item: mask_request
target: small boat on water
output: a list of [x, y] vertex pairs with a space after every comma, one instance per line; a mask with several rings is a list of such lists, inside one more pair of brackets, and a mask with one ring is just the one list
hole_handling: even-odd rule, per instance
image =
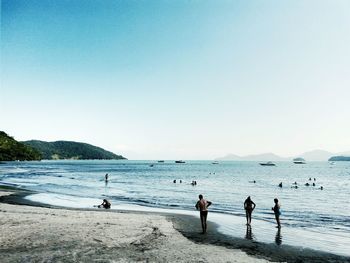
[[219, 162], [218, 161], [214, 161], [214, 162], [211, 163], [213, 164], [219, 164]]
[[174, 162], [177, 163], [181, 163], [182, 164], [186, 162], [182, 160], [178, 160]]
[[276, 164], [270, 161], [263, 163], [259, 163], [260, 165], [265, 166], [276, 166]]
[[301, 158], [295, 158], [294, 160], [293, 158], [293, 163], [296, 164], [306, 164], [306, 163], [305, 159]]
[[158, 160], [158, 163], [164, 163], [166, 161], [162, 160]]

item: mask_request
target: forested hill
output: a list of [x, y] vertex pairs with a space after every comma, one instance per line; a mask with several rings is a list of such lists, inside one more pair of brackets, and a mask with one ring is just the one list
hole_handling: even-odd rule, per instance
[[9, 136], [4, 132], [0, 130], [0, 161], [13, 161], [18, 160], [23, 161], [40, 160], [41, 158], [41, 153], [29, 146], [17, 141], [13, 138]]
[[332, 157], [327, 161], [350, 161], [350, 156], [334, 156]]
[[71, 141], [62, 141], [48, 142], [36, 140], [31, 140], [29, 141], [24, 141], [23, 143], [39, 151], [42, 155], [42, 159], [77, 159], [81, 160], [86, 159], [127, 159], [124, 157], [105, 150], [99, 147], [94, 146], [86, 143], [75, 142]]

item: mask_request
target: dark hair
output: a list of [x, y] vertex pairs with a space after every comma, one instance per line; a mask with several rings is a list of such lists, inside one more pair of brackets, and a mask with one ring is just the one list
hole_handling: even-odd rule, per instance
[[203, 199], [203, 195], [201, 193], [199, 196], [199, 199]]
[[278, 199], [276, 197], [274, 200], [275, 203], [278, 203]]

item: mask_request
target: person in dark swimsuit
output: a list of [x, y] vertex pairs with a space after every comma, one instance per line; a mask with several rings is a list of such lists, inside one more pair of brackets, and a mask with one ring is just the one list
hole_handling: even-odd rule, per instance
[[200, 216], [202, 228], [202, 232], [203, 234], [206, 233], [207, 229], [207, 220], [208, 210], [207, 208], [213, 203], [209, 201], [208, 201], [203, 198], [203, 195], [200, 194], [199, 196], [199, 200], [197, 202], [195, 206], [197, 210], [200, 210]]
[[98, 206], [98, 208], [102, 208], [109, 209], [111, 208], [111, 204], [107, 199], [103, 199], [103, 203], [102, 204]]
[[280, 217], [281, 213], [280, 210], [280, 206], [278, 202], [279, 202], [277, 198], [274, 199], [275, 206], [273, 207], [272, 208], [273, 212], [274, 210], [275, 218], [277, 223], [277, 227], [280, 228], [281, 226], [280, 221]]
[[250, 225], [251, 223], [251, 219], [252, 213], [256, 206], [256, 205], [251, 199], [249, 195], [248, 197], [245, 201], [244, 204], [244, 208], [246, 212], [246, 215], [247, 225]]

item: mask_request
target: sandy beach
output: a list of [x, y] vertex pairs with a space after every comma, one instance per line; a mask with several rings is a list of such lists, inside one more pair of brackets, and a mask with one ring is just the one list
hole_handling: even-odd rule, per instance
[[[0, 203], [0, 245], [1, 262], [268, 262], [264, 259], [250, 256], [238, 249], [231, 249], [221, 246], [191, 241], [176, 230], [170, 217], [165, 215], [117, 212], [102, 210], [90, 211], [51, 208], [12, 204]], [[4, 189], [0, 194], [3, 198], [14, 193]]]

